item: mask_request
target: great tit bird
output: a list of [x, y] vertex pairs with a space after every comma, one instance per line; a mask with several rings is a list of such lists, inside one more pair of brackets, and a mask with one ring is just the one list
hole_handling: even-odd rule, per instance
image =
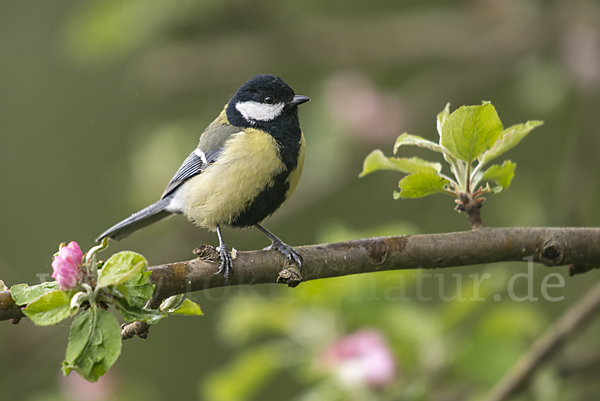
[[309, 97], [298, 95], [280, 78], [270, 75], [257, 75], [240, 87], [226, 105], [221, 113], [206, 129], [200, 137], [199, 144], [184, 161], [167, 186], [159, 201], [116, 224], [101, 234], [95, 241], [100, 241], [105, 237], [118, 240], [148, 225], [175, 214], [183, 214], [192, 222], [199, 226], [216, 232], [219, 240], [220, 266], [216, 274], [223, 272], [226, 281], [233, 272], [233, 260], [221, 234], [221, 226], [244, 227], [255, 226], [271, 240], [272, 244], [267, 248], [281, 252], [290, 262], [294, 262], [301, 268], [303, 259], [295, 250], [259, 224], [278, 209], [294, 191], [302, 173], [305, 151], [305, 140], [299, 124], [297, 106], [308, 101]]

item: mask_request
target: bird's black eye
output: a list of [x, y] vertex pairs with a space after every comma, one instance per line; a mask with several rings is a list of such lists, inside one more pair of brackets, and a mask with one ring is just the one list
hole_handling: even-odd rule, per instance
[[274, 97], [272, 96], [267, 96], [263, 99], [264, 103], [269, 104], [273, 104], [274, 102]]

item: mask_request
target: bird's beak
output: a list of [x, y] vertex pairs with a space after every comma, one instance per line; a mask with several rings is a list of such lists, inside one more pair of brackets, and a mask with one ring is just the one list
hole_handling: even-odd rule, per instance
[[310, 98], [306, 96], [300, 95], [295, 95], [289, 105], [293, 105], [296, 106], [306, 102], [310, 100]]

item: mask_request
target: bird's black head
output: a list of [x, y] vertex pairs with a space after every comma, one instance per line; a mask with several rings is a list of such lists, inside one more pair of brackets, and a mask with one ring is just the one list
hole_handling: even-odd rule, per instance
[[297, 106], [309, 100], [306, 96], [295, 95], [294, 91], [281, 79], [272, 75], [265, 74], [255, 76], [238, 89], [229, 102], [227, 108], [227, 116], [230, 123], [237, 126], [258, 126], [265, 127], [277, 125], [285, 119], [291, 118], [297, 122]]

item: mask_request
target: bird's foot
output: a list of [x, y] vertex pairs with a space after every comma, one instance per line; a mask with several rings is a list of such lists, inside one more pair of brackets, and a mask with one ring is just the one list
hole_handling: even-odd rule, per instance
[[282, 242], [282, 241], [278, 239], [274, 241], [273, 240], [271, 245], [263, 249], [266, 250], [276, 250], [283, 254], [290, 263], [296, 264], [302, 273], [302, 264], [303, 260], [301, 256], [295, 249], [288, 245]]
[[233, 260], [231, 254], [228, 250], [227, 246], [223, 242], [219, 247], [215, 248], [219, 251], [221, 262], [218, 271], [213, 274], [218, 274], [223, 273], [225, 284], [227, 284], [230, 275], [233, 274]]

